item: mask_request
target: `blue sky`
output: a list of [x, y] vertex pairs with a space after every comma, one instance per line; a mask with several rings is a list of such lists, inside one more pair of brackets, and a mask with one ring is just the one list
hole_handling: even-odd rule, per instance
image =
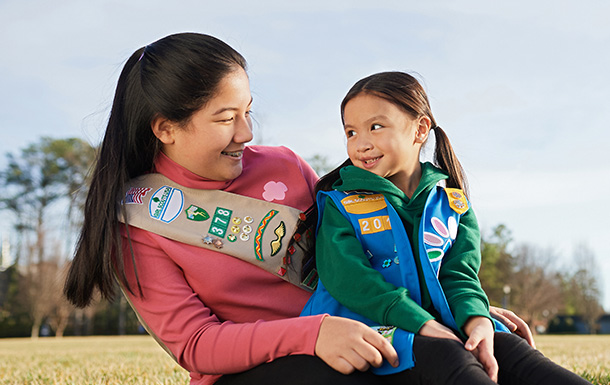
[[60, 138], [78, 136], [96, 145], [101, 138], [117, 78], [124, 60], [136, 49], [170, 33], [192, 31], [218, 36], [243, 54], [248, 59], [256, 121], [255, 142], [287, 146], [307, 158], [320, 153], [336, 164], [345, 158], [345, 146], [339, 116], [339, 102], [354, 81], [377, 71], [396, 70], [415, 72], [427, 90], [437, 122], [446, 130], [467, 172], [471, 186], [473, 204], [484, 232], [503, 222], [512, 232], [515, 241], [551, 250], [558, 268], [568, 264], [575, 246], [584, 243], [594, 252], [605, 292], [604, 306], [610, 311], [610, 260], [606, 242], [610, 233], [610, 208], [606, 196], [610, 188], [609, 131], [610, 55], [610, 3], [602, 0], [493, 2], [480, 0], [462, 1], [309, 1], [305, 2], [269, 1], [155, 1], [30, 1], [0, 0], [0, 129], [0, 166], [4, 166], [4, 153], [20, 149], [44, 135]]

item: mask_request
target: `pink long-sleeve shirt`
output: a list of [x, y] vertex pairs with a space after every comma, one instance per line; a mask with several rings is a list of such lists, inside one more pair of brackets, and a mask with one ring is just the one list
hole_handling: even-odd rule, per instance
[[[218, 252], [177, 242], [141, 229], [130, 227], [131, 243], [134, 251], [137, 272], [144, 297], [127, 293], [133, 306], [151, 331], [173, 354], [180, 365], [190, 372], [191, 384], [212, 384], [223, 374], [240, 372], [283, 356], [299, 354], [313, 355], [319, 329], [323, 316], [297, 317], [311, 294], [249, 263]], [[314, 171], [296, 154], [284, 147], [248, 146], [244, 152], [242, 174], [234, 180], [223, 182], [207, 180], [188, 171], [161, 153], [155, 163], [155, 171], [186, 187], [202, 189], [217, 189], [306, 210], [313, 202], [313, 187], [317, 177]], [[123, 227], [125, 265], [130, 286], [138, 293], [126, 235]]]

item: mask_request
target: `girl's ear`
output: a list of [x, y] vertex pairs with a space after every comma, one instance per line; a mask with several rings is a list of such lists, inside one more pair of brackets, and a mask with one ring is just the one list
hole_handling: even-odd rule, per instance
[[423, 144], [427, 140], [431, 127], [431, 120], [428, 116], [420, 116], [417, 122], [417, 127], [415, 135], [415, 142]]
[[176, 130], [175, 123], [166, 118], [162, 116], [156, 116], [151, 123], [151, 128], [155, 136], [164, 144], [172, 144], [175, 142], [174, 135], [174, 131]]

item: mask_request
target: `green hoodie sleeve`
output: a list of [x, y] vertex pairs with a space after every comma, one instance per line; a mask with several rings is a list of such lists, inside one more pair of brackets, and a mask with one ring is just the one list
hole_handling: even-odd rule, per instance
[[326, 198], [326, 205], [316, 240], [316, 256], [318, 272], [321, 280], [328, 291], [336, 300], [349, 309], [370, 319], [382, 325], [392, 325], [417, 334], [423, 323], [435, 318], [409, 297], [408, 289], [401, 287], [397, 287], [390, 283], [386, 282], [381, 273], [372, 268], [348, 219], [344, 217], [330, 198]]
[[439, 274], [439, 280], [444, 291], [450, 307], [454, 315], [459, 330], [463, 332], [463, 328], [468, 319], [473, 316], [482, 316], [490, 319], [488, 299], [481, 286], [478, 276], [481, 261], [480, 240], [480, 234], [476, 217], [471, 208], [461, 217], [458, 229], [457, 237], [452, 247], [444, 258]]

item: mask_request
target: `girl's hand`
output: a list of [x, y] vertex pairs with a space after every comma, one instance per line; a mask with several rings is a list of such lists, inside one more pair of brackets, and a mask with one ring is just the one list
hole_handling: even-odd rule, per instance
[[533, 348], [536, 348], [532, 333], [527, 323], [524, 321], [513, 312], [509, 310], [492, 306], [490, 306], [490, 312], [491, 316], [502, 323], [511, 331], [525, 339]]
[[340, 317], [328, 316], [323, 319], [315, 347], [315, 354], [332, 368], [343, 374], [350, 374], [355, 370], [366, 371], [371, 365], [375, 367], [381, 366], [384, 358], [394, 366], [398, 366], [398, 356], [394, 348], [387, 340], [374, 330], [360, 322]]
[[439, 338], [451, 339], [460, 342], [460, 344], [463, 344], [461, 340], [453, 333], [453, 331], [440, 323], [434, 320], [429, 320], [422, 326], [418, 332], [418, 334], [425, 336]]
[[494, 335], [494, 328], [492, 322], [486, 317], [477, 316], [469, 318], [464, 327], [464, 331], [469, 337], [465, 344], [465, 348], [473, 353], [480, 363], [482, 364], [491, 380], [497, 383], [498, 365], [493, 353], [494, 353], [493, 341]]

